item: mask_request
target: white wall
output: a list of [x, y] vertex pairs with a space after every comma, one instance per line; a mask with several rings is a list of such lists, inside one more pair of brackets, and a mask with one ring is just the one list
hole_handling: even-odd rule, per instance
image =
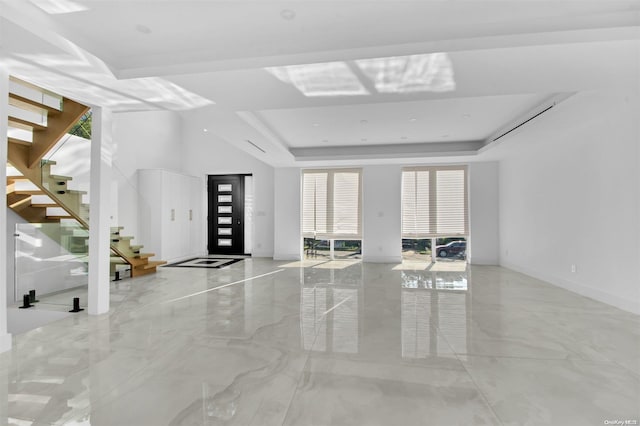
[[383, 165], [379, 166], [363, 166], [363, 230], [362, 253], [364, 262], [389, 263], [398, 263], [402, 262], [401, 211], [401, 195], [402, 167], [398, 165]]
[[468, 169], [469, 176], [470, 246], [469, 259], [471, 264], [488, 265], [497, 265], [499, 261], [499, 197], [498, 162], [476, 162], [469, 164]]
[[301, 232], [301, 172], [299, 168], [276, 168], [274, 177], [274, 259], [279, 260], [300, 260], [302, 251]]
[[640, 313], [640, 238], [640, 168], [638, 116], [640, 102], [637, 90], [624, 93], [582, 92], [559, 105], [506, 140], [499, 149], [504, 152], [504, 158], [500, 163], [500, 259], [501, 265], [523, 272], [584, 295], [636, 313]]
[[6, 211], [7, 218], [6, 223], [7, 246], [6, 247], [7, 251], [6, 262], [6, 292], [7, 296], [6, 300], [8, 305], [14, 303], [15, 299], [14, 295], [15, 283], [15, 239], [14, 235], [16, 231], [16, 224], [21, 223], [27, 223], [26, 221], [11, 209], [7, 208]]
[[[369, 165], [363, 167], [363, 261], [392, 263], [401, 262], [401, 189], [402, 165]], [[469, 164], [470, 188], [470, 216], [472, 263], [485, 264], [498, 264], [498, 167], [496, 162]], [[276, 213], [275, 220], [275, 257], [282, 259], [300, 258], [300, 180], [301, 169], [297, 168], [276, 169]], [[299, 253], [294, 258], [293, 253]]]
[[[117, 113], [113, 114], [113, 128], [114, 158], [112, 165], [112, 178], [113, 184], [112, 195], [118, 197], [111, 205], [112, 225], [124, 226], [123, 235], [129, 235], [138, 236], [138, 205], [141, 198], [144, 202], [144, 194], [138, 191], [136, 171], [140, 169], [158, 168], [174, 171], [180, 171], [183, 146], [182, 125], [182, 119], [177, 113], [168, 111], [150, 111], [146, 112], [137, 112]], [[134, 244], [144, 244], [144, 241], [135, 240]], [[148, 213], [152, 212], [149, 206]]]
[[[218, 174], [252, 174], [254, 184], [253, 193], [254, 197], [253, 238], [252, 256], [257, 257], [272, 257], [274, 253], [274, 173], [273, 168], [218, 137], [211, 132], [204, 132], [202, 126], [198, 124], [199, 115], [197, 113], [185, 115], [183, 124], [184, 130], [183, 134], [184, 144], [182, 155], [182, 172], [203, 179], [203, 188], [206, 188], [206, 176]], [[206, 191], [203, 195], [203, 214], [202, 227], [203, 233], [207, 232], [207, 206]], [[206, 237], [204, 250], [206, 250]]]

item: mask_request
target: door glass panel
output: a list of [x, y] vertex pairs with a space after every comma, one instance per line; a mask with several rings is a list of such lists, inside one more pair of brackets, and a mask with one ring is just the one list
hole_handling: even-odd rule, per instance
[[218, 245], [221, 246], [231, 246], [232, 244], [232, 240], [230, 239], [218, 239]]
[[218, 184], [218, 191], [221, 192], [231, 192], [232, 190], [232, 184]]
[[232, 212], [232, 206], [218, 206], [218, 213], [224, 213], [231, 214]]
[[218, 202], [221, 203], [231, 203], [232, 201], [232, 195], [218, 195]]
[[232, 228], [218, 228], [218, 235], [232, 235]]
[[218, 224], [232, 224], [232, 218], [230, 217], [218, 217]]

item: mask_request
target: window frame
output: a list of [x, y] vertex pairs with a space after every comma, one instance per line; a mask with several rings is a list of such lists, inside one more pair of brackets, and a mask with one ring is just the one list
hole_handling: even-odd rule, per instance
[[[439, 165], [437, 166], [415, 166], [402, 168], [401, 207], [401, 233], [403, 239], [419, 239], [457, 237], [469, 238], [469, 181], [468, 165]], [[463, 171], [463, 206], [462, 210], [463, 218], [463, 228], [462, 232], [452, 232], [448, 228], [441, 232], [438, 229], [438, 191], [438, 172], [443, 171]], [[405, 205], [409, 200], [405, 199], [405, 173], [412, 173], [416, 173], [414, 181], [415, 188], [413, 193], [415, 197], [412, 202], [414, 207], [414, 230], [409, 232], [405, 225]], [[420, 223], [417, 218], [417, 210], [419, 194], [418, 193], [418, 172], [428, 172], [428, 193], [426, 202], [428, 210], [428, 224]]]
[[[301, 188], [301, 234], [302, 238], [312, 238], [324, 240], [362, 240], [362, 221], [363, 213], [362, 209], [363, 187], [363, 173], [361, 168], [324, 168], [320, 169], [303, 169], [301, 175], [302, 184]], [[335, 232], [335, 223], [334, 219], [335, 207], [335, 175], [339, 173], [354, 173], [358, 174], [357, 215], [356, 233], [343, 233]], [[305, 230], [305, 174], [312, 174], [315, 173], [327, 173], [326, 186], [326, 231], [315, 229], [311, 231]]]

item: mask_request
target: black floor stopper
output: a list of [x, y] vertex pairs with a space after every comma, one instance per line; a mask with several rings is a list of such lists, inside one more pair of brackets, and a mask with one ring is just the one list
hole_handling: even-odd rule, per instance
[[23, 297], [23, 306], [18, 307], [21, 309], [24, 309], [29, 308], [34, 306], [30, 304], [30, 295], [28, 294], [24, 294]]
[[118, 281], [121, 280], [120, 275], [120, 271], [115, 271], [115, 276], [114, 281]]
[[34, 289], [29, 291], [30, 303], [36, 303], [40, 301], [36, 299], [36, 290]]
[[73, 298], [73, 309], [68, 312], [79, 312], [85, 310], [81, 308], [80, 307], [80, 302], [79, 298]]

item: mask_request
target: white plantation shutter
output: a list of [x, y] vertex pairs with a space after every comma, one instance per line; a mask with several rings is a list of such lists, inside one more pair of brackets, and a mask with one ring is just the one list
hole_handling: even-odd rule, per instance
[[468, 236], [467, 170], [465, 166], [444, 166], [442, 167], [415, 167], [403, 169], [402, 190], [402, 238], [433, 238], [449, 236]]
[[321, 239], [361, 239], [361, 169], [332, 169], [330, 170], [311, 170], [303, 171], [303, 204], [302, 231], [304, 237], [313, 237]]
[[327, 233], [327, 173], [318, 172], [316, 173], [303, 173], [303, 216], [302, 231], [304, 235], [312, 235], [316, 232]]

